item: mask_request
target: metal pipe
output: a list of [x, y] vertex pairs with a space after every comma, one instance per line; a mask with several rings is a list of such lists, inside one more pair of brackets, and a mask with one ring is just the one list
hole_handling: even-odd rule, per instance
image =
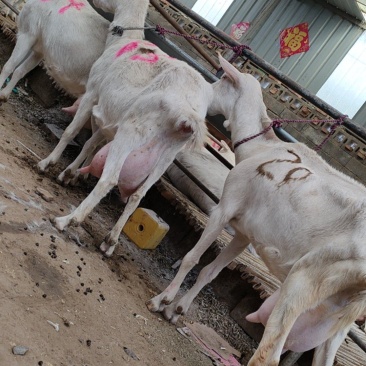
[[0, 0], [2, 2], [8, 7], [17, 15], [19, 15], [19, 10], [16, 8], [6, 0]]
[[[252, 61], [257, 65], [275, 77], [316, 106], [328, 114], [333, 118], [337, 119], [343, 116], [343, 114], [294, 81], [285, 74], [261, 58], [250, 50], [244, 49], [242, 53], [244, 57], [245, 57]], [[171, 4], [191, 18], [210, 32], [232, 47], [242, 45], [234, 40], [221, 30], [216, 27], [193, 11], [176, 0], [168, 0]], [[346, 119], [343, 125], [366, 141], [366, 130], [352, 123], [352, 119], [346, 118]]]
[[229, 162], [216, 150], [211, 146], [209, 144], [205, 144], [205, 148], [213, 155], [223, 164], [229, 169], [233, 169], [233, 165]]
[[356, 344], [366, 353], [366, 345], [363, 341], [357, 334], [354, 330], [351, 329], [348, 333], [348, 337]]
[[[189, 34], [165, 11], [160, 5], [157, 0], [150, 0], [150, 2], [163, 17], [179, 32], [184, 35], [189, 36]], [[185, 39], [200, 53], [203, 58], [213, 66], [216, 70], [220, 69], [220, 65], [210, 57], [210, 55], [204, 51], [204, 49], [192, 40], [187, 38]]]
[[[147, 37], [154, 43], [157, 44], [158, 38], [162, 40], [165, 44], [169, 46], [170, 49], [177, 53], [180, 57], [182, 59], [186, 62], [192, 66], [197, 70], [208, 80], [214, 82], [218, 80], [218, 78], [203, 66], [195, 59], [189, 55], [176, 45], [175, 43], [152, 30], [147, 30], [145, 33]], [[170, 51], [165, 51], [168, 53]]]
[[299, 359], [302, 355], [304, 353], [290, 352], [289, 353], [280, 363], [279, 366], [293, 366]]
[[173, 160], [174, 164], [185, 173], [188, 177], [212, 199], [216, 204], [219, 203], [219, 198], [215, 195], [202, 184], [192, 173], [188, 170], [176, 159]]

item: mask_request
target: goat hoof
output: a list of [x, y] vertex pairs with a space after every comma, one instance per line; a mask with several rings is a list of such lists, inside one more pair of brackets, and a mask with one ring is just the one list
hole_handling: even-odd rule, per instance
[[80, 225], [80, 223], [74, 218], [72, 219], [71, 220], [69, 224], [69, 226], [76, 227]]
[[57, 181], [59, 184], [65, 187], [69, 185], [72, 178], [73, 178], [73, 174], [72, 174], [70, 169], [67, 169], [64, 171], [58, 176]]
[[105, 238], [103, 242], [100, 246], [100, 250], [104, 253], [104, 256], [108, 257], [112, 256], [113, 253], [116, 245], [117, 243], [112, 240], [110, 234], [110, 232]]
[[[149, 311], [154, 312], [163, 312], [166, 306], [164, 303], [164, 301], [165, 300], [161, 300], [161, 298], [163, 294], [159, 294], [161, 295], [158, 295], [146, 302], [146, 305]], [[165, 302], [169, 302], [167, 301], [165, 301]]]
[[59, 231], [63, 231], [65, 226], [67, 225], [63, 225], [60, 221], [59, 218], [55, 217], [51, 217], [53, 218], [50, 218], [50, 220], [53, 224]]
[[46, 169], [43, 165], [41, 167], [38, 163], [36, 166], [36, 171], [37, 169], [38, 174], [42, 174], [42, 175], [44, 174]]
[[114, 251], [115, 247], [116, 246], [110, 246], [108, 250], [105, 252], [104, 253], [105, 256], [107, 257], [111, 257]]
[[107, 241], [103, 241], [99, 248], [104, 254], [109, 248], [109, 245], [105, 242]]
[[172, 324], [176, 324], [179, 318], [180, 314], [177, 314], [174, 312], [172, 307], [167, 307], [163, 310], [162, 314], [163, 313], [164, 318]]
[[55, 227], [60, 231], [62, 231], [68, 226], [70, 222], [67, 215], [63, 217], [57, 217], [53, 220], [54, 222]]
[[149, 311], [152, 312], [157, 312], [157, 308], [152, 300], [150, 300], [146, 302], [146, 305]]
[[50, 162], [46, 159], [45, 159], [41, 161], [37, 164], [37, 169], [38, 173], [39, 173], [43, 174], [42, 173], [46, 172], [46, 171], [49, 166], [53, 166], [55, 164], [51, 162]]
[[80, 176], [77, 174], [76, 173], [70, 181], [69, 184], [72, 186], [76, 186], [77, 184], [80, 180]]
[[170, 302], [165, 296], [162, 301], [162, 304], [166, 305], [170, 305], [171, 304], [171, 300]]

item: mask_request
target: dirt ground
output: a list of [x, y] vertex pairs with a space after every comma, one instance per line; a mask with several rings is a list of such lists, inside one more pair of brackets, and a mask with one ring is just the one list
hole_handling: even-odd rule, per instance
[[[44, 123], [67, 123], [69, 119], [60, 112], [60, 107], [65, 105], [65, 100], [61, 98], [53, 108], [44, 109], [23, 81], [20, 85], [19, 94], [13, 94], [9, 102], [0, 106], [0, 295], [1, 299], [0, 324], [0, 365], [94, 366], [98, 365], [205, 366], [214, 364], [192, 340], [184, 337], [176, 331], [183, 323], [174, 326], [147, 310], [145, 302], [167, 285], [174, 275], [171, 265], [186, 252], [186, 248], [174, 248], [174, 241], [171, 235], [154, 251], [142, 251], [121, 235], [120, 245], [111, 259], [103, 258], [97, 247], [118, 217], [121, 207], [116, 196], [113, 192], [94, 210], [85, 223], [77, 228], [70, 228], [60, 234], [49, 221], [50, 217], [64, 215], [78, 205], [93, 187], [93, 180], [76, 187], [63, 187], [57, 184], [55, 178], [78, 151], [70, 147], [60, 163], [44, 176], [39, 175], [34, 167], [38, 159], [29, 149], [42, 158], [46, 157], [56, 144], [43, 130]], [[249, 356], [255, 344], [228, 317], [229, 310], [208, 288], [197, 300], [185, 320], [196, 320], [215, 328], [218, 332], [228, 336], [233, 346]], [[9, 57], [13, 44], [0, 33], [0, 66]], [[12, 354], [12, 348], [17, 345], [26, 346], [30, 350], [23, 356]], [[182, 228], [181, 238], [190, 237]], [[172, 220], [182, 220], [171, 213]], [[142, 205], [149, 203], [148, 196]], [[59, 324], [59, 330], [55, 329], [54, 324]], [[190, 285], [192, 280], [188, 279], [186, 286]]]

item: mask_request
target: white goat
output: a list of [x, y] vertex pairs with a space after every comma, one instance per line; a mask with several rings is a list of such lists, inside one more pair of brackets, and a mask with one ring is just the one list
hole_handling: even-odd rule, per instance
[[68, 93], [77, 98], [84, 94], [88, 77], [91, 67], [95, 61], [103, 52], [108, 31], [109, 22], [99, 15], [86, 0], [28, 0], [17, 18], [18, 31], [16, 44], [11, 56], [4, 66], [0, 75], [0, 89], [12, 73], [12, 78], [5, 88], [0, 91], [0, 101], [6, 101], [17, 82], [40, 63], [43, 58], [47, 71], [52, 79]]
[[[248, 366], [273, 366], [278, 365], [286, 339], [297, 318], [309, 310], [327, 304], [329, 311], [327, 315], [332, 322], [325, 341], [316, 348], [312, 366], [331, 366], [337, 350], [354, 321], [365, 314], [366, 304], [366, 187], [328, 165], [318, 154], [301, 143], [290, 144], [281, 141], [271, 132], [236, 147], [235, 152], [237, 164], [228, 176], [220, 203], [212, 213], [206, 228], [197, 244], [185, 257], [176, 277], [165, 291], [148, 302], [149, 309], [153, 311], [163, 311], [166, 318], [175, 323], [179, 316], [186, 313], [195, 296], [251, 242], [272, 273], [283, 282], [278, 299], [270, 316], [262, 339]], [[220, 61], [225, 73], [222, 79], [214, 84], [214, 99], [208, 113], [222, 113], [230, 122], [232, 137], [235, 142], [258, 133], [270, 122], [267, 115], [259, 82], [250, 74], [242, 74], [220, 56]], [[196, 283], [188, 293], [179, 300], [173, 301], [186, 275], [228, 222], [234, 227], [236, 234], [232, 241], [213, 262], [202, 270]]]
[[[112, 254], [122, 228], [149, 188], [164, 172], [172, 162], [176, 154], [188, 142], [202, 143], [206, 129], [204, 118], [213, 95], [212, 86], [204, 80], [202, 76], [184, 62], [171, 58], [156, 46], [143, 40], [143, 27], [149, 1], [142, 0], [131, 2], [127, 0], [94, 0], [94, 4], [104, 10], [115, 14], [114, 20], [111, 24], [108, 45], [104, 52], [91, 69], [86, 92], [82, 98], [74, 119], [65, 131], [59, 143], [49, 157], [41, 161], [38, 166], [41, 171], [57, 161], [68, 143], [78, 132], [92, 113], [99, 128], [85, 145], [79, 157], [59, 176], [59, 181], [67, 180], [75, 175], [78, 167], [84, 160], [104, 138], [112, 140], [101, 177], [93, 190], [75, 211], [64, 217], [56, 218], [55, 222], [58, 229], [62, 230], [72, 222], [80, 223], [108, 192], [116, 185], [130, 197], [122, 215], [101, 246], [101, 250], [108, 256]], [[116, 33], [120, 24], [127, 28], [140, 28], [131, 30], [126, 29], [121, 37]], [[128, 8], [128, 16], [123, 10]]]

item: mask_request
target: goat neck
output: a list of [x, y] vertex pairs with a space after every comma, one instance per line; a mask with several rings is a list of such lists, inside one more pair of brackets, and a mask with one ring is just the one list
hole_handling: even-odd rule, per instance
[[[209, 114], [223, 114], [227, 120], [224, 125], [227, 129], [231, 131], [231, 137], [234, 144], [241, 140], [260, 133], [271, 122], [267, 114], [263, 98], [261, 87], [258, 81], [250, 74], [241, 73], [220, 55], [219, 59], [225, 73], [223, 77], [217, 82], [213, 84], [214, 94], [214, 99], [208, 111]], [[276, 138], [273, 132], [269, 131], [265, 135], [261, 135], [250, 141], [243, 143], [235, 149], [235, 153], [236, 163], [254, 154], [256, 147], [252, 146], [259, 143], [268, 144], [267, 140]]]
[[[271, 122], [267, 115], [265, 106], [262, 99], [249, 92], [247, 95], [243, 96], [237, 100], [229, 115], [228, 122], [231, 133], [231, 138], [234, 144], [242, 140], [261, 133], [268, 125]], [[268, 137], [267, 134], [271, 134], [273, 132], [269, 131], [266, 135], [260, 135], [251, 140], [245, 142], [236, 147], [234, 151], [236, 163], [238, 163], [244, 159], [254, 154], [258, 144], [267, 144]]]
[[[113, 43], [120, 38], [118, 35], [113, 35], [112, 30], [117, 26], [124, 28], [143, 28], [145, 24], [145, 20], [148, 10], [149, 0], [134, 0], [133, 2], [124, 0], [118, 2], [113, 11], [114, 15], [114, 20], [110, 23], [108, 38], [107, 43], [109, 44]], [[144, 29], [133, 29], [131, 30], [124, 30], [122, 37], [130, 39], [144, 39]]]

